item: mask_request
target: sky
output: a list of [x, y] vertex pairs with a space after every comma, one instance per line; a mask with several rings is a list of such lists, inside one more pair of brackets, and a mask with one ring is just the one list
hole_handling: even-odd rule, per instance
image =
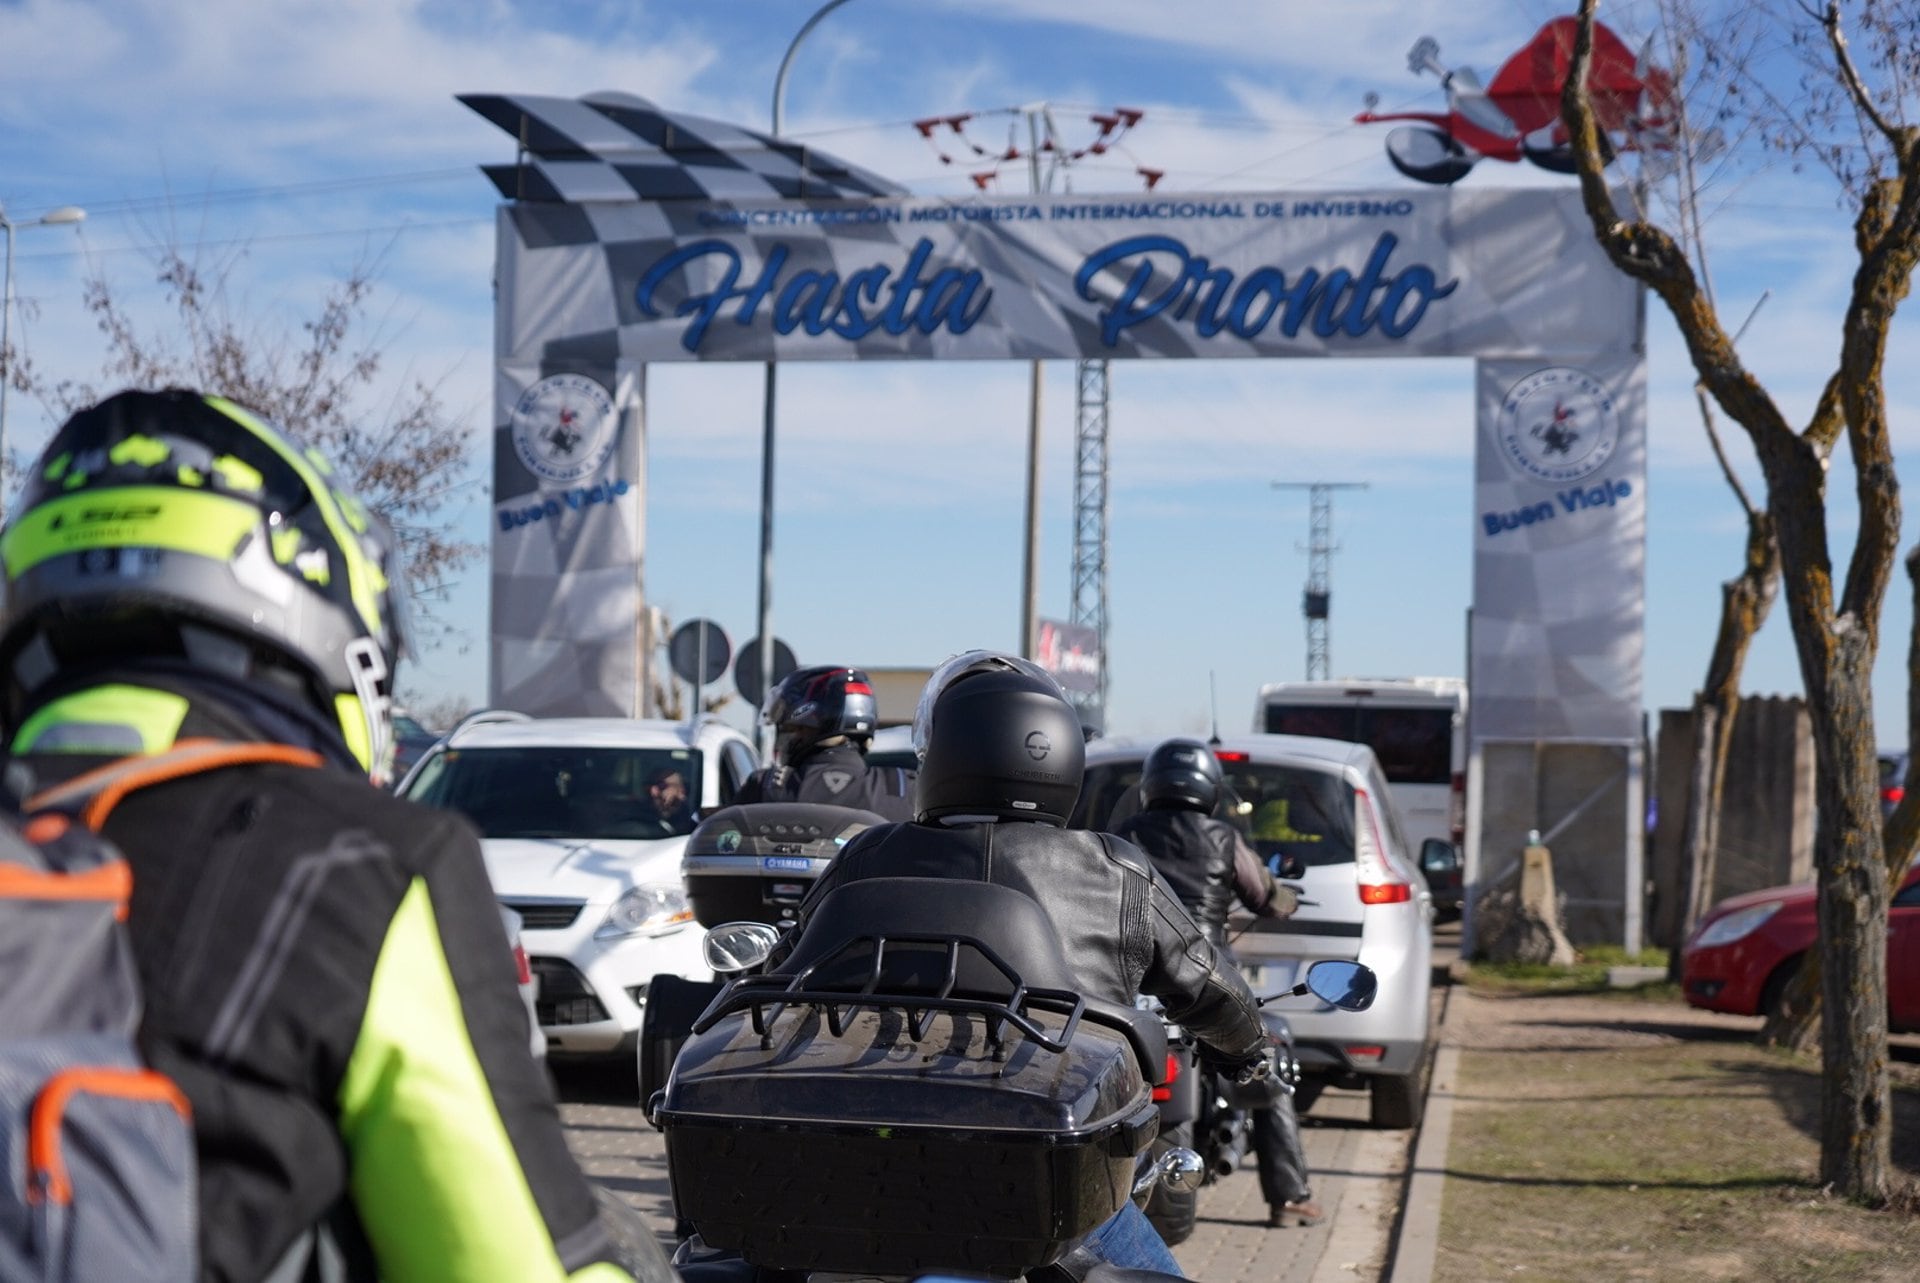
[[[466, 538], [487, 541], [495, 192], [476, 167], [512, 159], [510, 140], [454, 100], [455, 93], [628, 91], [676, 109], [765, 128], [776, 68], [816, 0], [470, 0], [0, 0], [0, 205], [18, 223], [68, 204], [88, 209], [82, 225], [22, 228], [16, 241], [14, 340], [43, 370], [97, 378], [104, 346], [82, 304], [86, 274], [101, 271], [143, 315], [160, 322], [146, 254], [166, 238], [231, 264], [236, 304], [269, 334], [295, 328], [332, 280], [376, 257], [381, 397], [426, 378], [471, 426], [476, 447], [458, 522]], [[1271, 482], [1365, 482], [1335, 497], [1330, 652], [1335, 676], [1460, 675], [1472, 565], [1472, 362], [1456, 360], [1114, 362], [1111, 389], [1110, 729], [1146, 734], [1206, 728], [1212, 679], [1223, 729], [1247, 729], [1259, 684], [1304, 677], [1307, 494]], [[1389, 109], [1440, 108], [1438, 81], [1409, 73], [1404, 52], [1422, 34], [1439, 40], [1442, 63], [1491, 75], [1565, 0], [1279, 5], [1253, 0], [1174, 5], [1150, 0], [853, 0], [825, 18], [796, 54], [786, 96], [786, 131], [931, 196], [971, 191], [966, 165], [945, 165], [908, 122], [963, 111], [979, 113], [973, 136], [997, 144], [1024, 103], [1048, 102], [1069, 141], [1092, 114], [1120, 104], [1145, 111], [1122, 153], [1072, 171], [1074, 191], [1138, 191], [1140, 166], [1166, 171], [1161, 191], [1301, 193], [1410, 187], [1385, 161], [1382, 129], [1351, 123], [1370, 91]], [[927, 667], [960, 648], [1018, 646], [1029, 369], [1021, 363], [784, 366], [780, 383], [774, 630], [804, 662]], [[675, 622], [710, 617], [741, 643], [756, 629], [762, 366], [658, 365], [649, 372], [646, 593]], [[1710, 192], [1708, 230], [1719, 300], [1734, 325], [1764, 296], [1740, 351], [1792, 420], [1804, 421], [1834, 364], [1854, 252], [1833, 184], [1784, 164], [1741, 172]], [[1739, 570], [1745, 522], [1704, 438], [1678, 333], [1657, 302], [1650, 307], [1646, 708], [1684, 706], [1705, 669], [1723, 582]], [[1074, 366], [1052, 362], [1044, 389], [1040, 615], [1068, 614], [1072, 547]], [[414, 699], [486, 699], [486, 564], [471, 565], [441, 612], [456, 633], [401, 677]], [[1897, 324], [1888, 357], [1890, 411], [1903, 482], [1920, 480], [1920, 367], [1910, 319]], [[1883, 745], [1902, 740], [1909, 588], [1895, 575], [1874, 688]], [[1801, 689], [1783, 607], [1755, 644], [1744, 685], [1760, 695]], [[34, 449], [56, 426], [48, 406], [14, 395], [7, 444]], [[1533, 168], [1485, 161], [1463, 187], [1571, 183]], [[1833, 463], [1832, 537], [1847, 547], [1854, 525], [1844, 456]], [[1603, 5], [1602, 16], [1634, 45], [1652, 29], [1651, 5]], [[1727, 423], [1735, 462], [1753, 484], [1751, 450]]]

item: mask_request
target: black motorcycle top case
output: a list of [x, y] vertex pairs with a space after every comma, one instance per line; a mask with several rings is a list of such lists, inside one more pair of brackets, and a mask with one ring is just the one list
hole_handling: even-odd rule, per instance
[[682, 874], [697, 921], [708, 929], [732, 921], [760, 921], [781, 927], [794, 921], [799, 901], [845, 843], [864, 829], [886, 823], [882, 816], [855, 808], [795, 802], [767, 802], [724, 807], [704, 819], [689, 836], [682, 858]]
[[676, 1207], [710, 1245], [735, 1249], [760, 1267], [909, 1275], [937, 1268], [1010, 1279], [1057, 1258], [1078, 1238], [1110, 1218], [1129, 1196], [1136, 1156], [1156, 1133], [1157, 1114], [1129, 1041], [1114, 1029], [1082, 1019], [1063, 1052], [1052, 1052], [1003, 1023], [998, 1056], [988, 1036], [989, 1017], [973, 1012], [925, 1012], [921, 1038], [910, 1036], [907, 1012], [892, 1008], [854, 1010], [836, 1037], [819, 1007], [795, 1006], [768, 1015], [765, 1038], [754, 1031], [750, 1012], [731, 1014], [685, 1043], [660, 1110]]

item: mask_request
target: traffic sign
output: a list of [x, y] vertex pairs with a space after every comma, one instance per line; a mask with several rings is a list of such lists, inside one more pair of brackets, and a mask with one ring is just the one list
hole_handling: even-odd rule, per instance
[[682, 624], [671, 636], [668, 649], [672, 669], [682, 680], [700, 685], [706, 685], [718, 680], [726, 671], [732, 655], [731, 642], [724, 630], [708, 619], [695, 619]]
[[[762, 690], [758, 638], [746, 642], [741, 648], [734, 665], [734, 681], [741, 694], [756, 708], [762, 708], [766, 692]], [[776, 685], [798, 668], [797, 660], [787, 644], [776, 637], [773, 641], [772, 681]]]

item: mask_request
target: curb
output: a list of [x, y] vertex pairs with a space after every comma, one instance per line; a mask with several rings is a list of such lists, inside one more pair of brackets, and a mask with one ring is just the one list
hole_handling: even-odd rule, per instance
[[1381, 1283], [1430, 1283], [1436, 1262], [1442, 1197], [1461, 1049], [1446, 1037], [1445, 1021], [1454, 995], [1451, 984], [1443, 1001], [1437, 1049], [1421, 1124], [1416, 1135], [1400, 1212], [1394, 1231], [1388, 1269]]

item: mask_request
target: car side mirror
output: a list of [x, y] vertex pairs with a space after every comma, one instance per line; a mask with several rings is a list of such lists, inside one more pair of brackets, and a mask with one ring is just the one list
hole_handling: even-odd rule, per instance
[[1427, 875], [1451, 873], [1461, 869], [1461, 859], [1457, 848], [1448, 840], [1430, 837], [1423, 842], [1420, 854], [1420, 866]]
[[703, 944], [705, 960], [709, 968], [718, 975], [737, 975], [753, 970], [766, 962], [779, 939], [780, 932], [770, 924], [754, 921], [739, 921], [721, 924], [708, 932]]

